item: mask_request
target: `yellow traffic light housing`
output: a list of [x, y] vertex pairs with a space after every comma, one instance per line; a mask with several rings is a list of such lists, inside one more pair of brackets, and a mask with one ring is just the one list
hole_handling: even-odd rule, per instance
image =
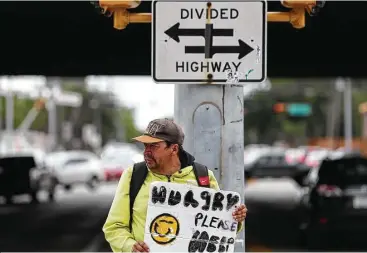
[[109, 0], [99, 0], [99, 6], [103, 9], [104, 13], [109, 13], [113, 16], [114, 22], [114, 28], [121, 30], [125, 28], [130, 23], [147, 23], [151, 22], [151, 17], [150, 13], [128, 13], [127, 9], [135, 8], [139, 6], [142, 0], [127, 0], [123, 1]]
[[126, 9], [135, 8], [139, 6], [141, 2], [141, 0], [131, 0], [119, 1], [99, 0], [99, 3], [102, 8], [111, 9], [116, 9], [121, 8]]
[[269, 12], [267, 16], [269, 22], [287, 22], [291, 23], [294, 28], [300, 29], [305, 27], [305, 21], [306, 11], [312, 16], [317, 14], [324, 5], [326, 1], [312, 0], [282, 0], [281, 2], [284, 7], [292, 9], [291, 11], [287, 12]]
[[[288, 12], [267, 12], [267, 18], [268, 22], [287, 22], [291, 23], [294, 28], [300, 29], [305, 27], [306, 10], [310, 16], [316, 15], [325, 4], [325, 0], [282, 0], [281, 2], [283, 6], [292, 9]], [[126, 28], [129, 23], [151, 23], [152, 19], [152, 13], [129, 13], [128, 9], [135, 8], [139, 6], [142, 0], [127, 0], [123, 1], [117, 0], [98, 0], [99, 7], [105, 15], [107, 12], [109, 17], [113, 15], [114, 23], [114, 28], [121, 30]]]

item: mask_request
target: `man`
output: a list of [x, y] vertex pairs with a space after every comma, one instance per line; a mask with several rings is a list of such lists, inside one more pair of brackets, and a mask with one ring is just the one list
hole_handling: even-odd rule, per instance
[[[106, 239], [114, 252], [149, 252], [149, 245], [143, 242], [144, 237], [149, 193], [149, 187], [151, 182], [158, 181], [181, 183], [195, 182], [197, 178], [194, 169], [196, 163], [194, 163], [195, 158], [184, 150], [182, 146], [184, 141], [184, 134], [180, 126], [168, 119], [157, 119], [150, 122], [145, 133], [141, 136], [133, 138], [145, 145], [144, 156], [145, 164], [143, 163], [146, 174], [130, 210], [130, 189], [133, 168], [126, 169], [121, 178], [112, 204], [106, 221], [103, 227], [103, 231]], [[233, 214], [234, 219], [239, 223], [239, 229], [241, 229], [247, 211], [246, 207], [242, 203]], [[209, 178], [208, 182], [210, 187], [219, 191], [219, 187], [212, 171], [206, 170]]]

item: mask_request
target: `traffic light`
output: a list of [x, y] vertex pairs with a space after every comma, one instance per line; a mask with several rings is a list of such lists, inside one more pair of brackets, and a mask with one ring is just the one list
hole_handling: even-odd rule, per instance
[[151, 22], [151, 13], [129, 13], [127, 9], [135, 8], [139, 6], [142, 0], [127, 0], [123, 1], [113, 0], [99, 0], [99, 6], [102, 10], [103, 14], [109, 13], [107, 16], [113, 16], [114, 22], [114, 28], [121, 30], [126, 28], [129, 23], [147, 23]]
[[319, 13], [320, 9], [324, 7], [326, 1], [324, 0], [323, 1], [317, 0], [282, 0], [281, 2], [284, 7], [291, 8], [303, 8], [307, 11], [310, 16], [314, 16]]
[[359, 106], [359, 111], [362, 115], [363, 114], [367, 113], [367, 102], [363, 102], [365, 103], [361, 103]]
[[315, 16], [325, 4], [325, 0], [321, 1], [315, 0], [282, 0], [281, 2], [284, 7], [291, 8], [292, 10], [288, 12], [268, 12], [268, 21], [273, 22], [290, 22], [294, 28], [300, 29], [305, 27], [305, 23], [306, 11], [308, 12], [310, 16]]
[[109, 9], [113, 11], [113, 10], [118, 9], [120, 8], [125, 9], [135, 8], [139, 6], [141, 2], [141, 0], [133, 0], [117, 1], [111, 0], [113, 1], [107, 0], [99, 0], [99, 5], [104, 9]]
[[45, 105], [46, 101], [45, 99], [40, 99], [36, 100], [33, 106], [33, 107], [37, 109], [38, 111], [43, 109]]
[[282, 113], [285, 112], [286, 106], [284, 103], [277, 103], [273, 105], [273, 111], [278, 114], [278, 113]]
[[303, 117], [307, 117], [311, 115], [312, 113], [312, 107], [310, 104], [306, 103], [277, 103], [273, 105], [273, 112], [277, 114], [284, 113], [291, 117], [298, 117], [302, 118]]

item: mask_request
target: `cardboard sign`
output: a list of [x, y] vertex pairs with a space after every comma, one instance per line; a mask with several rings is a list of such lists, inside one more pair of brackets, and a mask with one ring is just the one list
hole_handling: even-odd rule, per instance
[[238, 223], [233, 219], [232, 214], [235, 208], [239, 206], [241, 202], [239, 193], [227, 191], [216, 191], [212, 189], [185, 184], [181, 184], [161, 182], [153, 182], [150, 187], [150, 192], [145, 230], [145, 236], [144, 240], [150, 248], [150, 252], [233, 252], [237, 231]]

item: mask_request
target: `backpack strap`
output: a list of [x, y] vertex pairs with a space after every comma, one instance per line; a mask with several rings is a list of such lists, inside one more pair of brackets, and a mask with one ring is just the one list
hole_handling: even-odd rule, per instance
[[132, 230], [133, 208], [135, 199], [140, 189], [143, 184], [148, 173], [148, 170], [145, 162], [142, 162], [134, 164], [133, 170], [131, 178], [130, 187], [129, 198], [130, 196], [130, 221], [129, 225], [130, 227], [130, 231], [132, 231]]
[[193, 167], [197, 182], [200, 187], [203, 187], [210, 188], [210, 181], [208, 172], [208, 168], [206, 166], [199, 163], [194, 162], [193, 165]]

